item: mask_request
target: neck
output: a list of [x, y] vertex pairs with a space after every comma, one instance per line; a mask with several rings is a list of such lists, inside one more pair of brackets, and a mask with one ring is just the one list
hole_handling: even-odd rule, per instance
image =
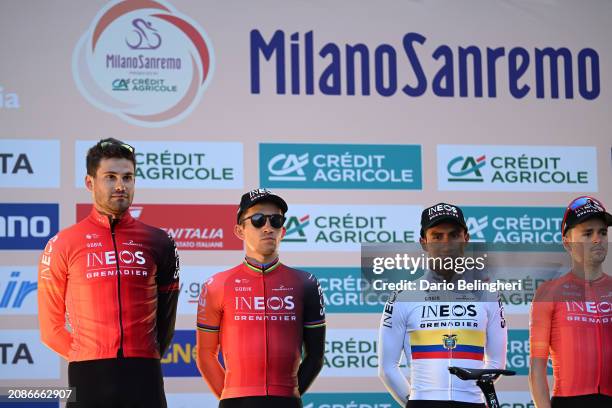
[[250, 254], [247, 254], [245, 257], [247, 261], [253, 264], [262, 265], [264, 265], [272, 262], [278, 258], [278, 255], [279, 254], [275, 253], [270, 255]]
[[444, 279], [446, 281], [451, 281], [455, 274], [456, 273], [452, 270], [434, 270], [432, 269], [433, 272]]
[[575, 276], [585, 280], [590, 281], [600, 278], [603, 274], [602, 263], [594, 265], [590, 264], [582, 264], [574, 262], [573, 261], [572, 272]]
[[124, 212], [120, 213], [111, 213], [101, 208], [96, 204], [94, 204], [96, 211], [100, 214], [109, 217], [110, 219], [117, 220], [121, 218], [123, 216]]

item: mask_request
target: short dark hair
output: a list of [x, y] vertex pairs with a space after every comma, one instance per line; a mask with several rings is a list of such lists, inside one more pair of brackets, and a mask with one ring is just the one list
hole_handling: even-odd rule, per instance
[[98, 168], [102, 159], [115, 158], [121, 158], [126, 159], [132, 162], [135, 170], [136, 167], [135, 152], [133, 147], [117, 139], [111, 138], [101, 139], [96, 145], [91, 147], [88, 151], [86, 159], [87, 174], [93, 177], [95, 177]]

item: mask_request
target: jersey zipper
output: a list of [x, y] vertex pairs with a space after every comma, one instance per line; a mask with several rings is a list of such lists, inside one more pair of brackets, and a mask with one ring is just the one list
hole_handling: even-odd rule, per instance
[[[448, 370], [448, 368], [447, 369], [446, 373], [448, 376], [448, 395], [449, 401], [453, 401], [453, 390], [452, 383], [453, 379], [451, 374]], [[451, 314], [449, 314], [449, 317], [447, 321], [448, 333], [449, 337], [453, 334], [453, 330], [451, 324]], [[449, 353], [449, 358], [447, 361], [448, 367], [451, 367], [453, 363], [452, 364], [453, 354], [453, 348], [450, 348]], [[453, 307], [453, 304], [451, 301], [450, 306], [451, 304], [451, 311]]]
[[122, 312], [121, 291], [120, 268], [119, 261], [120, 261], [117, 247], [116, 242], [115, 229], [115, 225], [118, 220], [114, 219], [110, 219], [110, 227], [114, 250], [115, 254], [117, 275], [117, 291], [119, 311], [120, 342], [120, 346], [117, 352], [117, 358], [123, 358], [124, 356], [123, 349], [124, 335], [122, 319]]
[[596, 322], [595, 323], [597, 328], [596, 332], [597, 340], [597, 348], [596, 346], [597, 354], [597, 367], [598, 365], [597, 374], [597, 394], [601, 393], [601, 381], [602, 359], [602, 354], [603, 352], [601, 348], [602, 344], [601, 339], [601, 329], [600, 316], [598, 310], [598, 295], [596, 290], [593, 298], [593, 292], [592, 281], [589, 281], [588, 288], [589, 286], [589, 295], [586, 300], [593, 299], [595, 303]]
[[267, 327], [268, 323], [267, 314], [267, 298], [265, 280], [265, 272], [262, 267], [262, 281], [264, 297], [264, 334], [265, 342], [264, 359], [265, 381], [265, 389], [266, 395], [269, 395], [268, 386], [268, 344]]

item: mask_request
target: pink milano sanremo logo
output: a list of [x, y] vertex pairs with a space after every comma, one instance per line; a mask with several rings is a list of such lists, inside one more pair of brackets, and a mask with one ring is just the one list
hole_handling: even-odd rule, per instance
[[162, 127], [181, 121], [197, 106], [212, 77], [214, 70], [214, 55], [212, 45], [205, 32], [190, 18], [177, 12], [168, 2], [147, 0], [126, 0], [112, 2], [100, 11], [75, 48], [72, 63], [74, 79], [79, 90], [86, 99], [99, 109], [112, 113], [133, 124], [146, 127]]

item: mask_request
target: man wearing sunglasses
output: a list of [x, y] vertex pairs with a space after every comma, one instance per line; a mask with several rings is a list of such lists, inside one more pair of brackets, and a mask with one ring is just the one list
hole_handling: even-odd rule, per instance
[[165, 232], [134, 219], [128, 210], [133, 200], [135, 184], [135, 156], [133, 147], [115, 139], [103, 139], [88, 151], [85, 184], [92, 195], [93, 207], [89, 216], [76, 224], [61, 231], [47, 243], [39, 264], [38, 287], [38, 305], [41, 340], [50, 348], [69, 361], [68, 370], [68, 384], [75, 388], [76, 402], [68, 402], [67, 407], [166, 407], [160, 360], [173, 337], [178, 295], [179, 271], [178, 256], [174, 242]]
[[[536, 408], [594, 407], [612, 407], [612, 278], [602, 267], [608, 251], [608, 228], [612, 223], [612, 216], [605, 209], [602, 203], [593, 197], [581, 196], [572, 201], [566, 209], [561, 228], [564, 249], [571, 255], [572, 270], [562, 277], [546, 282], [539, 287], [531, 307], [530, 324], [530, 361], [529, 384]], [[547, 379], [547, 363], [550, 356], [552, 363], [554, 384], [551, 400]]]
[[[287, 408], [302, 407], [301, 397], [322, 369], [325, 337], [325, 316], [322, 292], [315, 275], [284, 266], [279, 260], [278, 253], [280, 243], [286, 232], [284, 226], [287, 204], [282, 198], [265, 189], [256, 189], [243, 194], [237, 213], [237, 221], [234, 231], [237, 237], [244, 241], [246, 255], [242, 263], [232, 269], [216, 274], [205, 283], [200, 296], [197, 317], [197, 365], [209, 387], [220, 400], [219, 408]], [[218, 359], [219, 348], [223, 355], [223, 366]]]

